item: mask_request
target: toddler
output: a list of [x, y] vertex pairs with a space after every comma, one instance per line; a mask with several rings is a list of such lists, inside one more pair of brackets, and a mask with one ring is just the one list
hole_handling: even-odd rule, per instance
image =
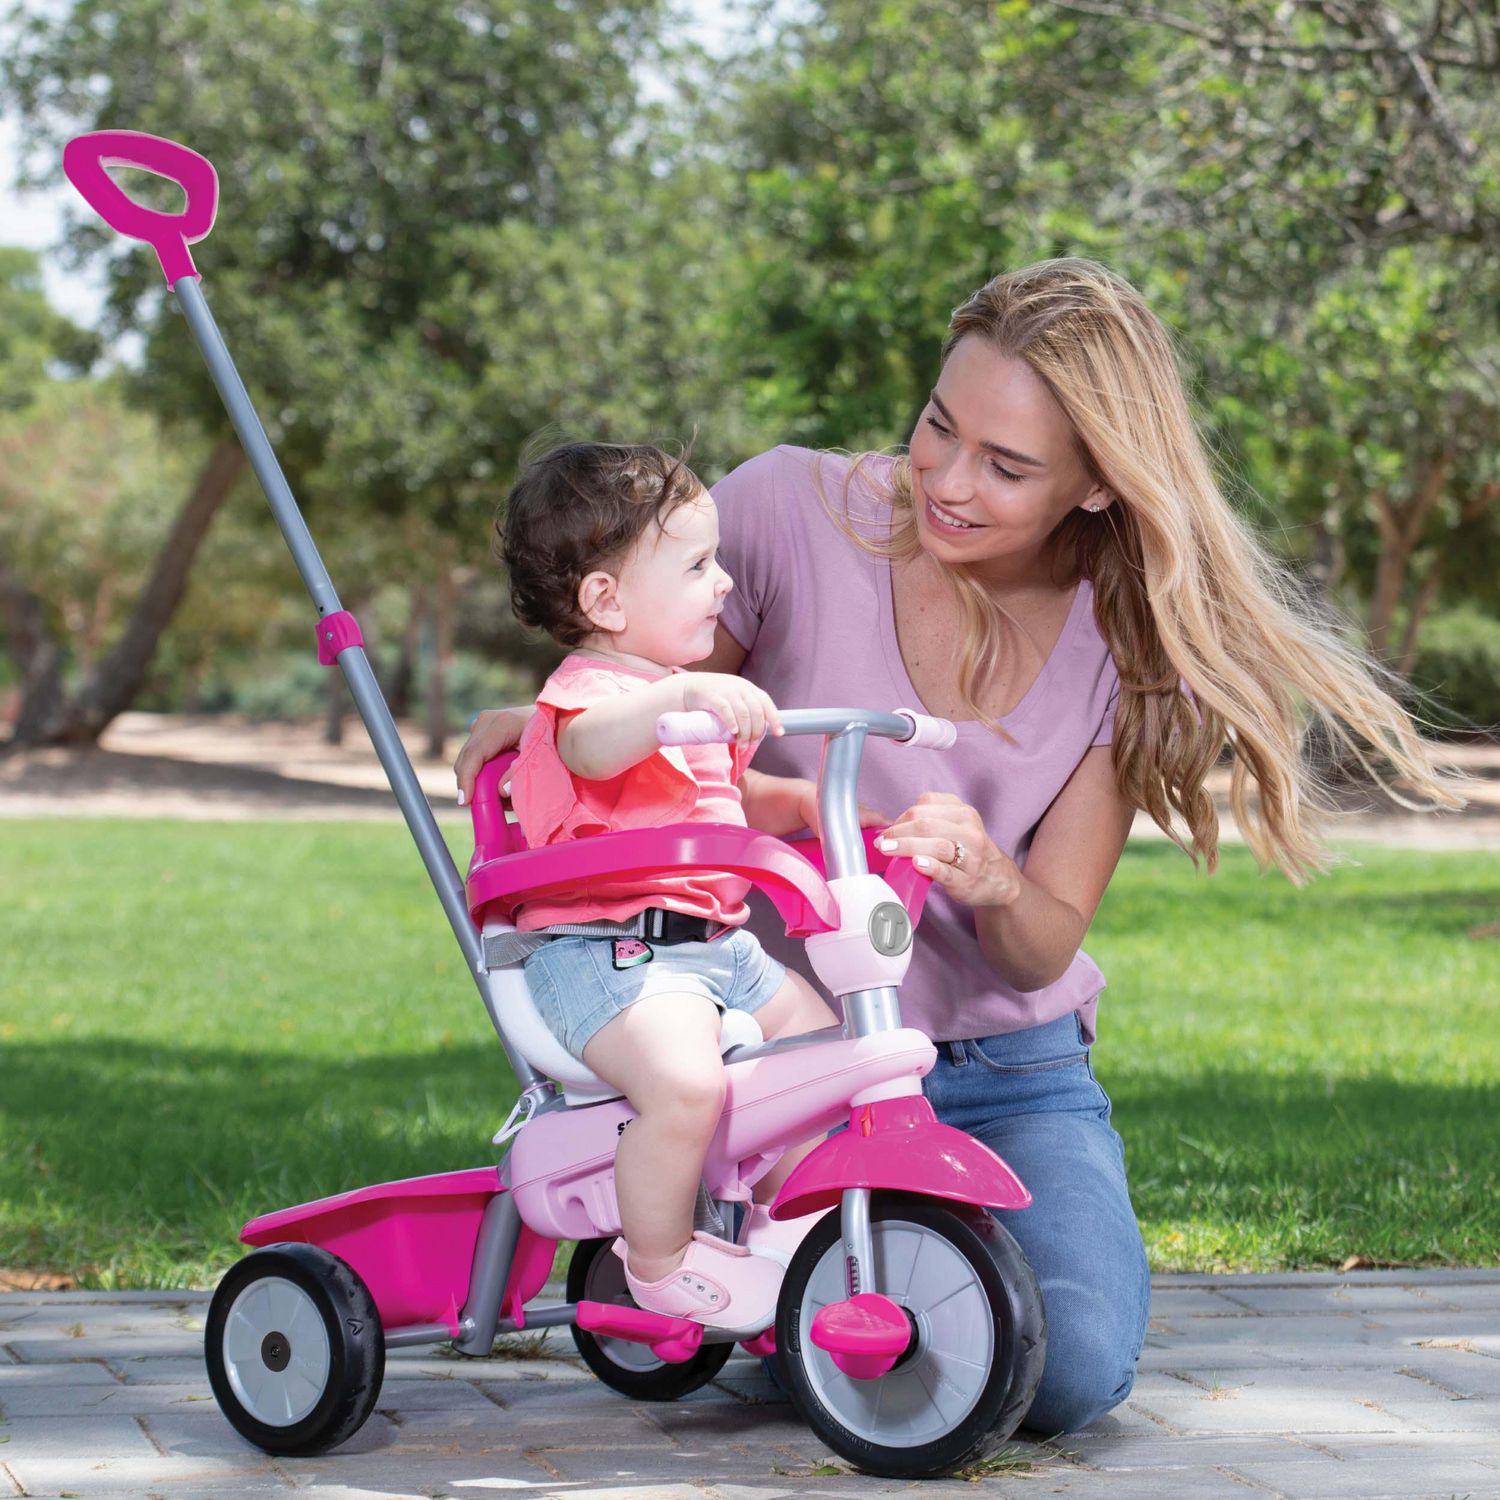
[[[531, 847], [618, 830], [694, 821], [747, 824], [778, 835], [814, 825], [815, 784], [751, 772], [746, 765], [763, 734], [780, 732], [776, 706], [765, 692], [737, 676], [683, 670], [711, 654], [718, 616], [734, 583], [717, 561], [718, 523], [714, 500], [686, 465], [651, 447], [580, 443], [560, 446], [528, 463], [507, 499], [499, 536], [516, 615], [572, 650], [542, 688], [512, 769], [510, 796]], [[749, 1335], [772, 1324], [781, 1271], [810, 1220], [776, 1224], [757, 1201], [742, 1247], [692, 1229], [703, 1159], [721, 1113], [726, 1085], [719, 1050], [720, 1009], [752, 1011], [768, 1039], [838, 1024], [813, 987], [769, 957], [745, 929], [747, 881], [725, 873], [666, 874], [589, 883], [586, 893], [528, 901], [517, 916], [517, 929], [548, 934], [526, 960], [527, 980], [543, 1020], [568, 1049], [629, 1100], [638, 1115], [621, 1136], [614, 1171], [623, 1235], [616, 1245], [630, 1291], [641, 1307]], [[654, 724], [664, 711], [707, 709], [736, 731], [734, 744], [659, 747]], [[767, 1201], [809, 1146], [789, 1151], [755, 1189]]]

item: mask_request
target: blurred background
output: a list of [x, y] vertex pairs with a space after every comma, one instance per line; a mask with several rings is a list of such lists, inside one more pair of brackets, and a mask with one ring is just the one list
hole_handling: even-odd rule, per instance
[[[857, 449], [902, 443], [931, 383], [948, 311], [993, 273], [1050, 255], [1091, 255], [1133, 280], [1179, 337], [1200, 414], [1234, 502], [1389, 665], [1421, 691], [1435, 733], [1474, 740], [1500, 721], [1500, 10], [1493, 0], [1184, 0], [1167, 10], [1109, 0], [781, 0], [568, 0], [28, 0], [0, 21], [0, 171], [10, 174], [0, 213], [0, 742], [90, 745], [126, 710], [322, 720], [330, 740], [342, 734], [346, 691], [311, 655], [311, 608], [149, 251], [111, 236], [61, 179], [61, 143], [82, 130], [123, 126], [189, 142], [219, 169], [220, 218], [197, 256], [207, 294], [343, 598], [359, 616], [392, 704], [441, 757], [477, 708], [525, 697], [555, 652], [516, 627], [489, 547], [492, 522], [526, 436], [549, 424], [583, 435], [693, 443], [706, 480], [776, 441]], [[164, 184], [128, 169], [121, 178], [144, 201]]]

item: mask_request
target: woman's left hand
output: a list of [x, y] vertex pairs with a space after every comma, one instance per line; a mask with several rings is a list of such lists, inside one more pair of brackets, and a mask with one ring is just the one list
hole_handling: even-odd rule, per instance
[[1010, 905], [1021, 892], [1022, 876], [1015, 862], [992, 843], [976, 810], [953, 794], [928, 792], [919, 796], [917, 802], [883, 831], [876, 846], [894, 857], [910, 857], [919, 871], [929, 877], [955, 899], [974, 907]]

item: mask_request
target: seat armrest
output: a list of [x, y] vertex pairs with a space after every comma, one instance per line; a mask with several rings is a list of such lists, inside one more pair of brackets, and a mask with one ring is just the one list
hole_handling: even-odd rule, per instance
[[791, 937], [804, 937], [838, 928], [838, 905], [824, 878], [806, 858], [777, 837], [734, 824], [678, 823], [656, 828], [613, 832], [474, 862], [466, 882], [469, 911], [478, 924], [487, 908], [509, 919], [518, 904], [546, 896], [588, 894], [595, 883], [693, 873], [722, 873], [738, 876], [767, 893]]

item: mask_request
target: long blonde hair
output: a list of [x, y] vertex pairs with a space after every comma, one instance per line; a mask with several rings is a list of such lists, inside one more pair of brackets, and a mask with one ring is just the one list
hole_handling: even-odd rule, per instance
[[[1355, 757], [1377, 781], [1383, 761], [1434, 808], [1463, 805], [1450, 780], [1438, 774], [1410, 716], [1389, 691], [1395, 680], [1316, 612], [1223, 496], [1192, 417], [1171, 336], [1129, 283], [1089, 259], [1060, 257], [995, 277], [955, 311], [943, 349], [944, 362], [961, 339], [976, 334], [1007, 356], [1023, 359], [1048, 388], [1070, 421], [1086, 472], [1119, 499], [1098, 514], [1074, 508], [1054, 532], [1055, 553], [1092, 580], [1097, 623], [1120, 671], [1112, 756], [1121, 793], [1210, 871], [1217, 864], [1218, 818], [1204, 779], [1226, 743], [1233, 751], [1230, 806], [1262, 869], [1274, 863], [1297, 884], [1331, 862], [1318, 817], [1331, 806], [1325, 783], [1302, 749], [1303, 732], [1312, 720], [1321, 721], [1335, 750]], [[969, 712], [998, 729], [976, 700], [995, 661], [1008, 617], [979, 580], [963, 569], [947, 569], [965, 624], [958, 687]], [[859, 544], [896, 560], [918, 553], [909, 461], [901, 459], [887, 482], [891, 519], [880, 538], [845, 527]], [[849, 473], [850, 485], [867, 465], [857, 461]]]

